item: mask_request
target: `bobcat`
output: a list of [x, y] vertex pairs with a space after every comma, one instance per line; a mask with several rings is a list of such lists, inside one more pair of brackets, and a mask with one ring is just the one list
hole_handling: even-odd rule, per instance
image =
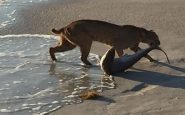
[[[107, 22], [95, 20], [77, 20], [79, 21], [75, 21], [68, 25], [58, 30], [54, 29], [51, 29], [53, 33], [61, 36], [60, 44], [55, 47], [51, 47], [49, 50], [50, 55], [52, 60], [56, 61], [55, 53], [60, 52], [62, 52], [74, 49], [77, 45], [78, 46], [80, 47], [81, 55], [81, 59], [83, 63], [87, 65], [91, 65], [91, 63], [87, 60], [91, 47], [93, 41], [97, 41], [114, 47], [119, 57], [123, 55], [123, 49], [125, 49], [129, 48], [135, 52], [136, 52], [140, 49], [139, 44], [140, 42], [148, 44], [150, 46], [159, 46], [160, 42], [157, 34], [151, 30], [149, 31], [143, 28], [138, 27], [131, 25], [120, 25], [112, 24]], [[153, 60], [149, 55], [145, 56], [145, 57], [151, 61], [153, 61]]]

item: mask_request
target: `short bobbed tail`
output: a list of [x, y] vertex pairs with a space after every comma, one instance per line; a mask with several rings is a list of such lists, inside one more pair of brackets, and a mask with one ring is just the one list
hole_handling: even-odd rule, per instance
[[53, 28], [51, 31], [55, 34], [61, 34], [62, 31], [60, 30], [62, 29], [58, 30], [57, 30]]

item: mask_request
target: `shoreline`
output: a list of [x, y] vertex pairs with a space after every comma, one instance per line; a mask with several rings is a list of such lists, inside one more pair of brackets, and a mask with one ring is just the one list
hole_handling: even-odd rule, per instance
[[[184, 57], [185, 54], [179, 53], [179, 51], [175, 49], [178, 45], [179, 44], [183, 45], [184, 44], [180, 41], [184, 41], [183, 37], [185, 36], [184, 28], [185, 24], [183, 16], [183, 12], [185, 9], [183, 6], [184, 0], [179, 0], [175, 2], [171, 0], [171, 1], [167, 2], [166, 0], [150, 1], [145, 0], [143, 1], [140, 0], [136, 2], [135, 0], [130, 1], [128, 0], [124, 1], [116, 0], [115, 2], [111, 2], [111, 0], [105, 2], [104, 0], [99, 1], [95, 0], [93, 1], [87, 0], [89, 1], [81, 0], [76, 1], [72, 0], [68, 1], [67, 0], [61, 1], [55, 0], [53, 1], [43, 2], [36, 4], [29, 6], [31, 7], [24, 8], [18, 11], [17, 12], [16, 22], [15, 23], [4, 28], [0, 30], [1, 35], [14, 34], [52, 34], [51, 31], [52, 28], [60, 28], [65, 26], [73, 21], [83, 19], [90, 19], [101, 20], [120, 25], [125, 25], [129, 24], [145, 28], [149, 30], [153, 30], [157, 33], [160, 38], [162, 47], [164, 50], [168, 49], [167, 54], [176, 53], [169, 56], [173, 58], [171, 59], [175, 59], [175, 55], [179, 55], [179, 57]], [[179, 39], [175, 41], [175, 45], [173, 40], [167, 40], [172, 46], [168, 45], [164, 45], [167, 39]], [[106, 50], [107, 50], [108, 46], [103, 46]], [[146, 11], [147, 9], [151, 9], [151, 11]], [[180, 50], [184, 50], [182, 46]], [[173, 29], [178, 28], [179, 29]]]
[[[172, 61], [172, 65], [169, 65], [164, 62], [154, 63], [150, 63], [144, 59], [138, 63], [131, 69], [123, 73], [115, 75], [116, 89], [108, 90], [104, 91], [101, 96], [94, 100], [85, 100], [82, 104], [69, 105], [51, 113], [51, 115], [62, 115], [60, 114], [69, 115], [100, 115], [104, 114], [109, 115], [143, 114], [167, 114], [171, 115], [176, 114], [185, 114], [185, 91], [184, 93], [185, 85], [185, 54], [183, 53], [185, 50], [185, 38], [184, 40], [185, 33], [184, 29], [185, 25], [185, 20], [184, 16], [185, 10], [185, 1], [181, 0], [176, 1], [160, 0], [154, 2], [151, 0], [138, 1], [134, 0], [131, 1], [127, 0], [126, 1], [118, 0], [113, 1], [109, 0], [106, 1], [102, 0], [98, 1], [98, 0], [89, 1], [79, 0], [74, 2], [73, 0], [61, 2], [56, 0], [43, 3], [39, 3], [27, 8], [22, 9], [19, 13], [17, 18], [18, 20], [15, 24], [7, 26], [5, 29], [0, 29], [0, 33], [3, 35], [12, 34], [51, 34], [50, 30], [54, 27], [56, 28], [60, 28], [75, 20], [82, 19], [93, 19], [102, 20], [121, 25], [126, 24], [130, 24], [143, 27], [149, 29], [153, 29], [159, 36], [162, 44], [161, 45], [165, 50]], [[95, 43], [92, 48], [92, 52], [101, 55], [106, 51], [109, 47], [100, 43]], [[151, 54], [156, 59], [164, 61], [165, 58], [163, 54], [158, 52], [155, 52]]]

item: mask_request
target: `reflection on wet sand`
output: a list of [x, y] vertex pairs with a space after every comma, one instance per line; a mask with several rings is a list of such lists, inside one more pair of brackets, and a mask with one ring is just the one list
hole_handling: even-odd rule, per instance
[[49, 71], [50, 75], [54, 76], [60, 79], [60, 89], [61, 93], [66, 95], [66, 98], [78, 97], [84, 90], [92, 90], [92, 89], [100, 93], [101, 92], [104, 90], [109, 89], [115, 88], [115, 84], [113, 79], [112, 81], [112, 77], [108, 77], [102, 74], [102, 73], [99, 66], [94, 66], [90, 67], [80, 66], [82, 68], [78, 68], [78, 70], [71, 70], [67, 71], [64, 69], [60, 69], [59, 70], [61, 62], [60, 64], [55, 63], [51, 63]]

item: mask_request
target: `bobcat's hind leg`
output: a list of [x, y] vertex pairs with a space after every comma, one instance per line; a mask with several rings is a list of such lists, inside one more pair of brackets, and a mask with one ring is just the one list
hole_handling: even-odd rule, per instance
[[56, 61], [57, 60], [55, 56], [55, 53], [68, 51], [73, 49], [77, 46], [72, 44], [66, 40], [62, 40], [62, 44], [60, 44], [55, 47], [50, 47], [49, 51], [51, 59], [54, 61]]

